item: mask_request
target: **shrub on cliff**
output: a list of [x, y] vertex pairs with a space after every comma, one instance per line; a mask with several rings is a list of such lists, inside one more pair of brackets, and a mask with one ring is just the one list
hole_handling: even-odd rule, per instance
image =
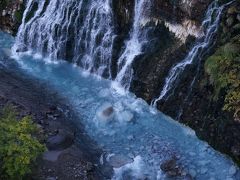
[[32, 122], [31, 117], [25, 117], [21, 120], [17, 120], [14, 111], [10, 108], [5, 108], [2, 113], [0, 117], [0, 179], [12, 179], [16, 180], [21, 179], [31, 172], [31, 168], [33, 164], [36, 159], [46, 148], [41, 144], [39, 142], [34, 136], [37, 132], [37, 128]]
[[230, 112], [233, 112], [235, 120], [240, 120], [240, 64], [240, 37], [239, 35], [233, 38], [232, 38], [230, 42], [219, 48], [218, 49], [215, 54], [208, 58], [205, 64], [205, 68], [207, 73], [210, 75], [210, 79], [215, 88], [215, 97], [216, 99], [219, 95], [220, 90], [225, 90], [226, 94], [225, 99], [225, 104], [223, 109]]

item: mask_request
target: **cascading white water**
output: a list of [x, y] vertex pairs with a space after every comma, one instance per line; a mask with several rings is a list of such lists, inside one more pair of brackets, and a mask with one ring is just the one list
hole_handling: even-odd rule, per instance
[[[72, 60], [74, 63], [79, 64], [85, 69], [89, 71], [105, 77], [111, 78], [110, 70], [112, 54], [112, 46], [114, 38], [113, 29], [113, 17], [111, 3], [109, 0], [77, 0], [58, 0], [44, 1], [28, 0], [25, 12], [24, 11], [23, 21], [18, 33], [17, 40], [14, 49], [16, 52], [24, 46], [28, 50], [33, 50], [34, 52], [44, 54], [48, 56], [52, 59], [65, 59]], [[37, 5], [37, 10], [35, 9]]]
[[[16, 42], [14, 47], [14, 51], [30, 50], [47, 56], [51, 59], [66, 59], [74, 63], [79, 65], [85, 69], [96, 74], [114, 80], [111, 74], [113, 58], [112, 51], [115, 37], [114, 30], [112, 0], [50, 0], [28, 0], [24, 14], [22, 24], [19, 29]], [[148, 42], [147, 33], [147, 29], [141, 25], [145, 20], [148, 9], [151, 5], [151, 1], [141, 0], [135, 0], [134, 15], [132, 29], [129, 35], [131, 37], [126, 41], [123, 52], [118, 60], [118, 70], [115, 81], [126, 89], [129, 89], [133, 76], [133, 71], [132, 64], [136, 57], [142, 54], [144, 43]], [[210, 6], [203, 24], [206, 30], [205, 37], [196, 44], [185, 59], [172, 68], [166, 80], [160, 95], [153, 103], [155, 105], [161, 99], [167, 96], [172, 89], [187, 65], [192, 64], [199, 59], [212, 42], [213, 36], [217, 30], [222, 10], [225, 6], [218, 7], [216, 0]]]
[[118, 72], [117, 76], [115, 80], [116, 81], [122, 85], [125, 89], [129, 89], [132, 78], [133, 72], [131, 65], [135, 58], [140, 54], [141, 54], [143, 42], [147, 40], [142, 36], [141, 32], [141, 19], [142, 21], [144, 17], [143, 15], [145, 8], [146, 3], [145, 0], [136, 0], [135, 3], [135, 9], [134, 20], [132, 30], [130, 35], [130, 39], [126, 42], [126, 47], [124, 51], [120, 57], [118, 61]]
[[230, 3], [220, 6], [218, 5], [217, 1], [213, 1], [210, 5], [208, 9], [204, 20], [201, 27], [205, 28], [205, 34], [203, 38], [198, 41], [188, 54], [185, 59], [177, 64], [173, 67], [171, 69], [167, 77], [166, 77], [164, 86], [158, 98], [152, 101], [152, 106], [156, 107], [158, 101], [162, 100], [164, 98], [168, 97], [169, 94], [174, 88], [177, 84], [181, 74], [182, 74], [187, 66], [195, 63], [199, 61], [201, 61], [202, 57], [207, 50], [211, 45], [213, 41], [214, 36], [216, 33], [218, 29], [221, 16], [223, 10], [225, 6], [226, 6]]

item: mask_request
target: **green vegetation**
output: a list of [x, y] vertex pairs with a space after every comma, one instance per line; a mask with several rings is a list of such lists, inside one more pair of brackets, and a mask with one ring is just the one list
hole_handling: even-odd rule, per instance
[[226, 93], [225, 100], [225, 104], [223, 110], [234, 113], [234, 117], [236, 121], [240, 119], [240, 62], [240, 35], [238, 35], [231, 39], [230, 42], [219, 48], [218, 49], [215, 54], [208, 58], [205, 64], [205, 68], [206, 72], [210, 75], [210, 79], [215, 88], [215, 92], [214, 97], [216, 100], [219, 96], [221, 91], [223, 91]]
[[0, 179], [9, 179], [20, 180], [24, 178], [27, 174], [31, 173], [31, 169], [36, 158], [45, 150], [45, 146], [39, 143], [35, 136], [37, 132], [37, 128], [32, 122], [31, 117], [24, 117], [23, 119], [19, 120], [16, 119], [16, 115], [12, 108], [6, 107], [3, 111], [0, 117]]

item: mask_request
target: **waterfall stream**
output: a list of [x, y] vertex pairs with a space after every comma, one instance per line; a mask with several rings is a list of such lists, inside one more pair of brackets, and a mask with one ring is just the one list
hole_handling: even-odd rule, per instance
[[121, 85], [127, 89], [129, 89], [132, 78], [133, 72], [131, 65], [137, 55], [141, 54], [143, 41], [145, 40], [141, 33], [141, 24], [140, 24], [143, 17], [144, 8], [147, 8], [143, 5], [146, 5], [145, 0], [136, 0], [135, 5], [135, 11], [133, 25], [132, 31], [130, 35], [130, 39], [127, 41], [125, 50], [124, 51], [118, 61], [118, 73], [115, 81], [119, 82]]
[[[114, 29], [112, 2], [111, 0], [55, 0], [47, 1], [27, 0], [26, 9], [23, 16], [23, 20], [18, 32], [16, 43], [13, 49], [17, 52], [22, 51], [31, 51], [34, 53], [38, 53], [52, 60], [63, 59], [73, 62], [89, 72], [99, 75], [114, 81], [127, 90], [130, 88], [133, 77], [133, 69], [132, 64], [135, 59], [143, 53], [143, 45], [148, 41], [147, 34], [147, 28], [141, 26], [145, 19], [148, 9], [151, 5], [151, 1], [141, 0], [135, 0], [134, 11], [134, 16], [131, 30], [129, 34], [129, 38], [126, 40], [118, 59], [113, 59], [113, 53], [114, 41], [117, 35], [115, 34]], [[219, 7], [217, 1], [213, 1], [209, 7], [202, 25], [205, 32], [204, 37], [199, 39], [188, 54], [185, 59], [173, 66], [165, 80], [164, 85], [158, 98], [152, 100], [152, 105], [156, 106], [158, 101], [168, 97], [174, 90], [177, 86], [186, 67], [190, 65], [195, 65], [199, 63], [213, 43], [214, 36], [217, 31], [222, 11], [227, 4]], [[114, 61], [117, 61], [116, 73], [116, 77], [112, 77], [112, 72]]]
[[116, 36], [114, 33], [112, 2], [111, 0], [102, 0], [98, 1], [94, 0], [69, 0], [60, 0], [44, 1], [28, 0], [24, 14], [22, 24], [18, 32], [16, 43], [13, 49], [15, 52], [28, 51], [33, 51], [33, 53], [38, 53], [50, 59], [64, 59], [72, 62], [80, 66], [84, 69], [90, 72], [109, 79], [114, 80], [126, 89], [129, 89], [131, 83], [133, 72], [131, 65], [135, 58], [142, 53], [142, 44], [147, 41], [145, 29], [141, 27], [141, 23], [144, 19], [144, 13], [146, 15], [147, 7], [152, 1], [140, 0], [136, 0], [135, 4], [132, 28], [129, 34], [129, 39], [125, 41], [122, 53], [117, 61], [118, 68], [117, 77], [112, 78], [111, 67], [113, 61], [112, 54], [114, 40]]
[[14, 48], [16, 52], [23, 47], [27, 50], [31, 50], [49, 57], [51, 59], [64, 59], [69, 60], [79, 65], [88, 71], [111, 79], [111, 75], [110, 70], [112, 54], [112, 47], [114, 38], [113, 29], [113, 21], [111, 3], [109, 0], [102, 0], [98, 1], [90, 0], [60, 0], [42, 1], [28, 0], [27, 3], [23, 18], [23, 22], [18, 32], [16, 44]]
[[228, 3], [219, 7], [217, 1], [213, 1], [215, 2], [212, 2], [208, 9], [203, 22], [202, 26], [205, 30], [205, 34], [203, 38], [199, 39], [193, 47], [188, 54], [183, 60], [172, 67], [167, 77], [166, 77], [164, 85], [160, 94], [158, 98], [153, 100], [152, 103], [153, 106], [156, 107], [158, 102], [159, 101], [165, 98], [166, 99], [171, 93], [175, 88], [177, 86], [182, 74], [187, 66], [189, 65], [196, 64], [200, 65], [199, 61], [200, 62], [205, 54], [206, 54], [211, 47], [211, 46], [214, 42], [214, 36], [216, 33], [218, 29], [221, 16], [223, 9], [232, 2]]

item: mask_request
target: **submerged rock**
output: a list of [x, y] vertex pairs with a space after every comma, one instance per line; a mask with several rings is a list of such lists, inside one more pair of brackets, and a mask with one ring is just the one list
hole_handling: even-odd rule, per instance
[[109, 107], [103, 110], [102, 114], [106, 117], [109, 117], [113, 114], [114, 110], [112, 106], [110, 107]]
[[104, 104], [98, 109], [96, 114], [98, 119], [102, 120], [106, 122], [110, 122], [112, 119], [114, 115], [114, 110], [113, 106], [109, 103], [106, 103]]
[[176, 158], [173, 158], [164, 162], [160, 165], [161, 170], [165, 172], [169, 177], [173, 177], [182, 176], [183, 172], [182, 168], [178, 165], [177, 166], [177, 162]]
[[108, 161], [110, 165], [114, 167], [115, 168], [119, 168], [125, 165], [133, 162], [133, 159], [130, 158], [122, 155], [114, 155], [110, 157]]

